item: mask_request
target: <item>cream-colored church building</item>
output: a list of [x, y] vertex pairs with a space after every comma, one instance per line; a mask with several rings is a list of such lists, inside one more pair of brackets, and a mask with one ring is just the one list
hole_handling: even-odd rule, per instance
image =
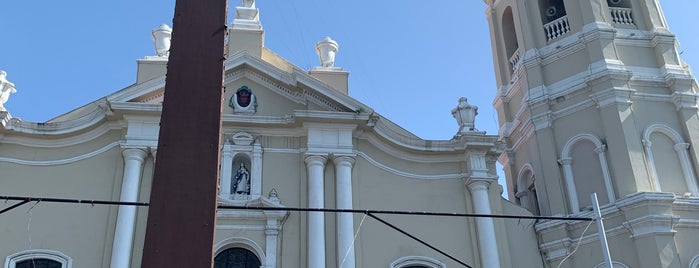
[[[699, 121], [697, 83], [688, 66], [680, 59], [675, 36], [669, 30], [657, 0], [486, 0], [497, 86], [494, 104], [501, 125], [498, 136], [478, 131], [473, 123], [478, 110], [462, 97], [451, 110], [460, 128], [451, 140], [424, 140], [408, 132], [349, 95], [348, 72], [333, 65], [338, 43], [327, 37], [316, 43], [320, 66], [305, 71], [264, 47], [264, 33], [254, 1], [243, 1], [229, 27], [222, 132], [219, 204], [261, 207], [367, 209], [523, 216], [593, 217], [591, 193], [599, 196], [613, 267], [652, 268], [699, 268], [699, 191], [696, 178], [699, 167]], [[153, 30], [156, 52], [138, 61], [137, 83], [44, 123], [27, 122], [13, 117], [4, 107], [15, 87], [1, 71], [0, 77], [0, 195], [148, 203], [154, 171], [171, 30], [166, 24]], [[222, 209], [217, 212], [215, 267], [337, 267], [440, 268], [465, 266], [362, 214]], [[0, 260], [6, 268], [117, 268], [140, 267], [148, 213], [148, 207], [91, 204], [27, 203], [33, 209], [10, 209], [18, 200], [0, 204]], [[380, 216], [472, 267], [606, 267], [596, 223], [583, 220], [523, 219], [389, 215]], [[506, 176], [509, 200], [502, 198], [496, 167], [499, 160]], [[172, 247], [187, 247], [187, 240]]]

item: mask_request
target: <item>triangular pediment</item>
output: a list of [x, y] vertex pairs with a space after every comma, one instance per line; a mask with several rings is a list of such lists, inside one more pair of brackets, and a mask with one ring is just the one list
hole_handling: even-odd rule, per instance
[[[332, 112], [343, 112], [370, 111], [371, 109], [367, 106], [313, 77], [303, 70], [272, 54], [273, 59], [268, 61], [251, 55], [246, 52], [241, 52], [226, 60], [224, 84], [226, 88], [224, 98], [223, 114], [251, 114], [265, 116], [280, 116], [293, 114], [294, 111], [305, 110]], [[133, 85], [107, 97], [108, 101], [114, 103], [128, 103], [161, 104], [163, 100], [165, 81], [165, 76], [161, 76], [142, 83]], [[257, 109], [250, 107], [244, 111], [236, 108], [234, 95], [239, 90], [244, 87], [251, 91], [257, 103]]]

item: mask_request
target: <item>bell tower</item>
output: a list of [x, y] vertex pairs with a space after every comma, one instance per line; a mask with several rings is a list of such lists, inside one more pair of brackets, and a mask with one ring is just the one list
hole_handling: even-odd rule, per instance
[[[669, 30], [658, 0], [483, 0], [487, 4], [486, 15], [489, 22], [494, 64], [498, 89], [494, 102], [500, 125], [499, 135], [507, 148], [499, 159], [504, 168], [510, 199], [535, 214], [591, 216], [591, 193], [597, 193], [608, 230], [615, 267], [683, 267], [699, 257], [683, 249], [684, 240], [699, 239], [699, 229], [676, 223], [699, 221], [699, 216], [682, 213], [699, 209], [697, 179], [699, 152], [699, 116], [697, 106], [697, 83], [689, 68], [679, 56], [677, 38]], [[577, 241], [587, 223], [541, 221], [536, 226], [540, 248], [548, 267], [556, 267], [573, 250], [570, 241]], [[588, 245], [590, 254], [584, 258], [571, 258], [563, 267], [600, 267], [594, 246]]]
[[533, 212], [545, 215], [582, 213], [590, 208], [590, 193], [597, 192], [601, 204], [613, 204], [626, 196], [641, 192], [663, 192], [688, 197], [699, 197], [696, 174], [699, 155], [699, 120], [697, 114], [697, 84], [687, 65], [679, 58], [677, 38], [669, 31], [658, 0], [486, 0], [487, 10], [498, 90], [493, 104], [498, 112], [501, 138], [507, 145], [507, 150], [500, 158], [506, 173], [510, 199]]

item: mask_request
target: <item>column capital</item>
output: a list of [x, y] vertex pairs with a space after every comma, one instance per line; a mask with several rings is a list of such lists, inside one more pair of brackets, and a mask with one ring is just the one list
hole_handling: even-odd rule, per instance
[[468, 188], [473, 192], [473, 191], [484, 190], [488, 190], [489, 187], [492, 183], [497, 182], [497, 179], [483, 178], [468, 178], [465, 183]]
[[517, 191], [519, 192], [515, 193], [515, 197], [520, 198], [527, 195], [527, 191], [521, 190], [522, 191]]
[[674, 145], [674, 150], [678, 152], [684, 151], [688, 149], [690, 145], [689, 143], [678, 143]]
[[122, 154], [125, 160], [131, 160], [144, 161], [148, 154], [148, 153], [145, 148], [124, 148], [122, 152]]
[[600, 146], [594, 149], [594, 152], [598, 153], [596, 154], [601, 154], [605, 152], [607, 148], [605, 144], [601, 144]]
[[304, 159], [304, 160], [307, 165], [318, 164], [324, 165], [327, 161], [328, 160], [328, 156], [327, 155], [311, 154], [307, 154]]
[[150, 153], [153, 157], [155, 159], [157, 155], [157, 149], [158, 151], [157, 147], [153, 146], [155, 147], [149, 147], [148, 149]]
[[354, 165], [355, 161], [355, 155], [333, 155], [332, 159], [335, 165], [341, 165], [348, 164], [350, 167]]
[[558, 163], [565, 166], [566, 165], [571, 165], [572, 163], [572, 158], [563, 158], [558, 160]]

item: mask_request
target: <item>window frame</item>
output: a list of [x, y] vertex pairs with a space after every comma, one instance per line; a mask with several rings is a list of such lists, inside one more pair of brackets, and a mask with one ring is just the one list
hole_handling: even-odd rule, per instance
[[35, 249], [31, 250], [27, 250], [15, 253], [8, 256], [5, 261], [4, 268], [15, 268], [17, 263], [20, 262], [32, 259], [46, 259], [58, 262], [60, 263], [62, 268], [72, 268], [72, 260], [69, 256], [58, 251], [53, 250], [41, 249]]
[[399, 268], [417, 265], [425, 266], [431, 268], [446, 268], [445, 264], [438, 261], [438, 260], [427, 257], [421, 256], [406, 256], [395, 260], [390, 264], [389, 268]]

